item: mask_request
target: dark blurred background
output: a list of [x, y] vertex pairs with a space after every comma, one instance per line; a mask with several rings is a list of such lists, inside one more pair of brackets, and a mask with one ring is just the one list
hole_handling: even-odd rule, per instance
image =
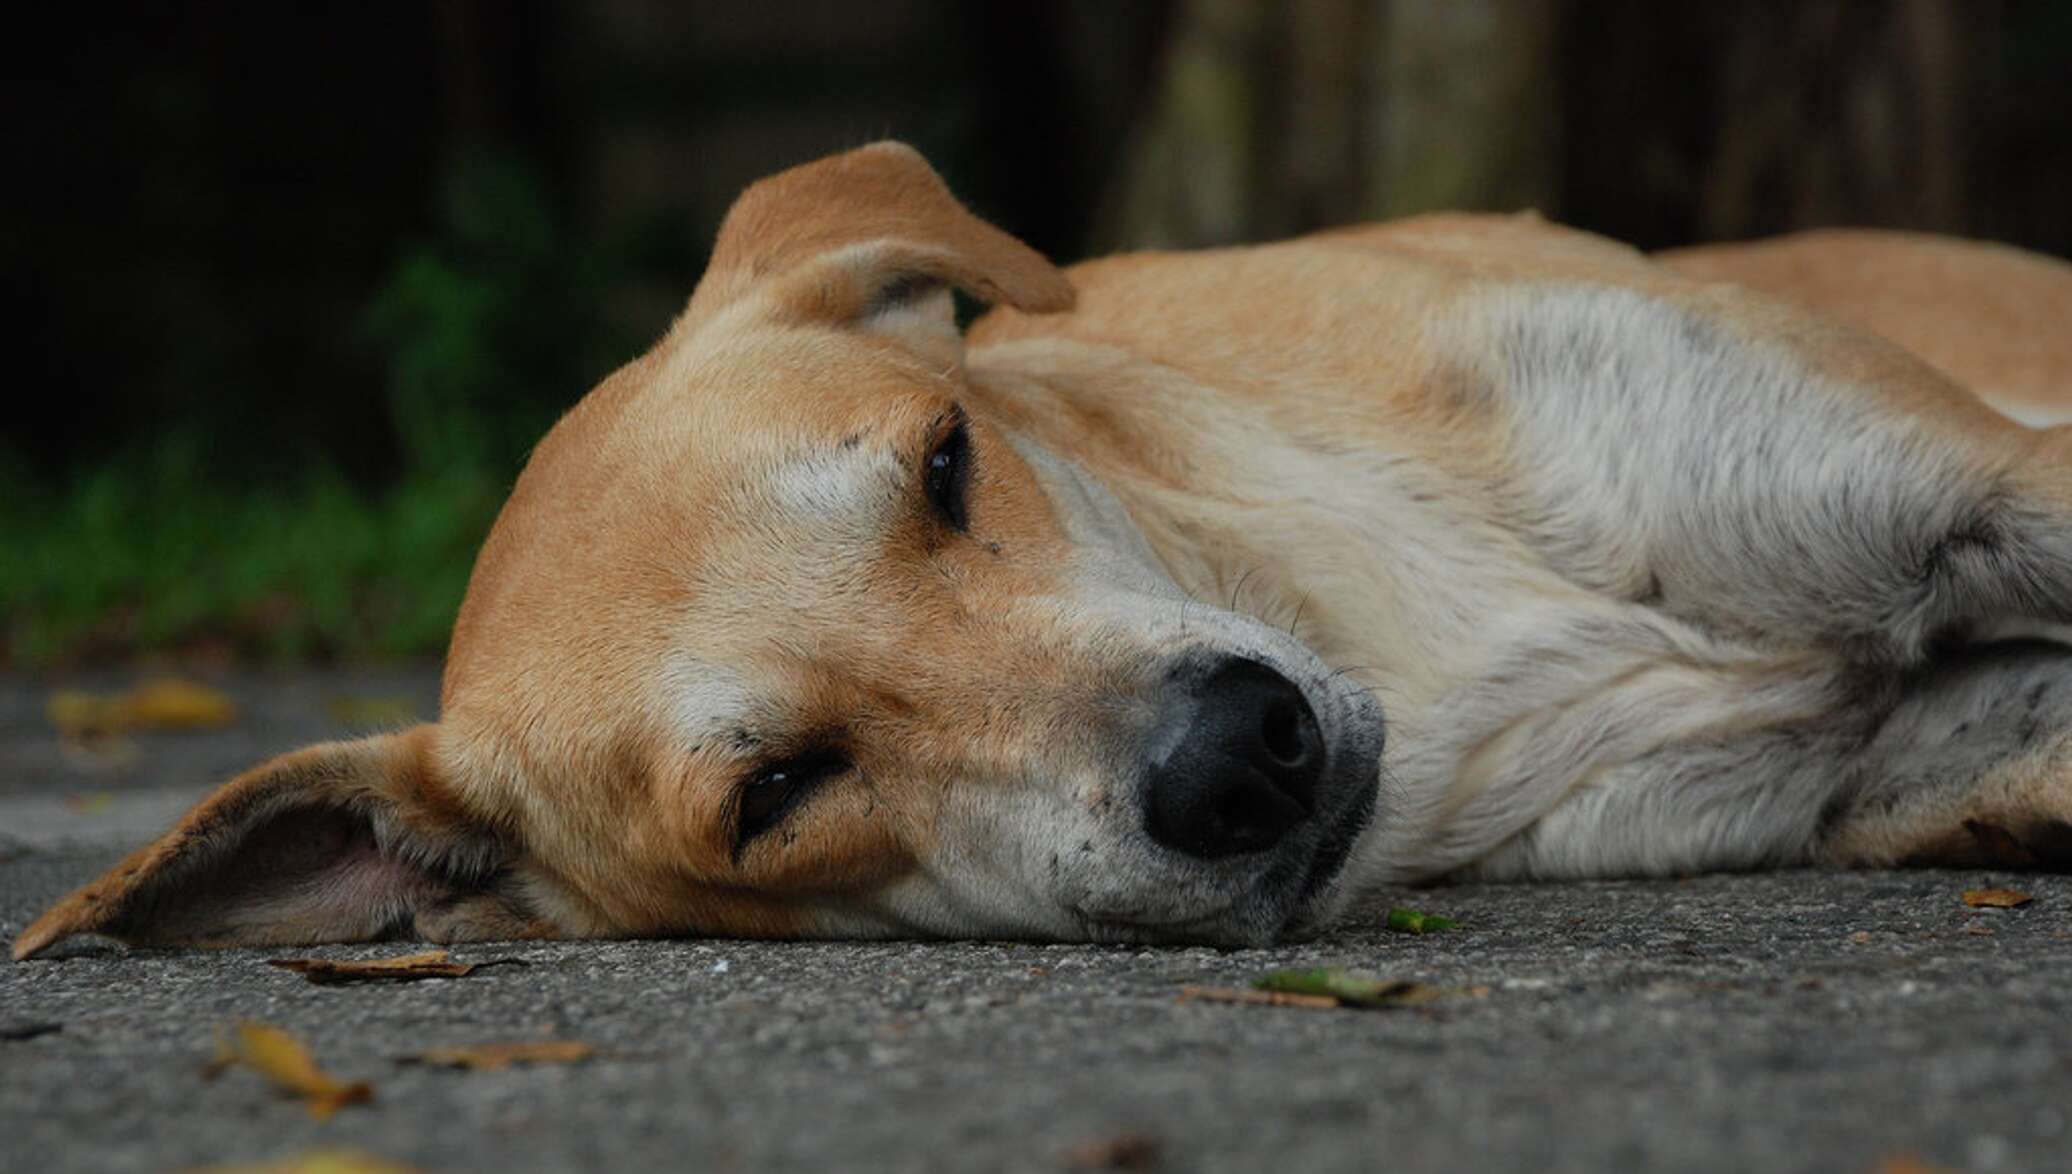
[[1539, 208], [1550, 216], [1649, 247], [1757, 236], [1827, 223], [1902, 226], [1996, 238], [2064, 256], [2072, 247], [2072, 4], [2061, 0], [1809, 0], [1685, 6], [1646, 0], [1207, 0], [960, 3], [955, 0], [452, 2], [349, 7], [196, 3], [13, 11], [1, 83], [7, 170], [0, 196], [12, 319], [9, 408], [0, 447], [0, 662], [32, 667], [152, 653], [218, 658], [437, 654], [476, 546], [532, 440], [593, 382], [653, 339], [695, 285], [717, 220], [743, 184], [782, 167], [888, 135], [919, 145], [971, 205], [1061, 261], [1128, 246], [1237, 242], [1436, 208]]

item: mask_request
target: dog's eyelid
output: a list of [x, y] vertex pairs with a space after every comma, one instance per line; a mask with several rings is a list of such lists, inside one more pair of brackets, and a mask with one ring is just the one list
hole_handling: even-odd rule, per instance
[[960, 406], [954, 404], [950, 411], [938, 419], [937, 428], [921, 466], [922, 492], [938, 518], [952, 529], [962, 532], [968, 530], [969, 519], [966, 501], [972, 460], [968, 417]]
[[969, 416], [961, 404], [953, 402], [931, 419], [924, 433], [925, 441], [922, 450], [924, 457], [938, 449], [944, 441], [959, 430], [968, 428]]
[[854, 769], [854, 763], [847, 752], [835, 745], [823, 745], [784, 757], [763, 760], [742, 778], [728, 801], [727, 821], [734, 830], [733, 857], [737, 864], [750, 844], [764, 833], [780, 825], [823, 784]]
[[848, 755], [838, 744], [813, 745], [799, 752], [768, 756], [756, 761], [747, 776], [747, 781], [754, 782], [778, 774], [816, 771], [835, 764], [847, 765]]
[[873, 316], [902, 308], [944, 288], [945, 283], [939, 278], [918, 271], [907, 271], [894, 274], [880, 284], [870, 297], [864, 312], [865, 316]]

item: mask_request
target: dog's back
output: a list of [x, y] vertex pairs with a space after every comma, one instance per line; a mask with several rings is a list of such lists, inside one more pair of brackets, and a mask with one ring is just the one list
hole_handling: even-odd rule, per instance
[[1857, 323], [1909, 349], [2013, 419], [2038, 427], [2072, 420], [2072, 264], [1997, 244], [1887, 230], [1825, 229], [1762, 241], [1674, 250], [1656, 255], [1656, 261], [1695, 278], [1735, 282]]

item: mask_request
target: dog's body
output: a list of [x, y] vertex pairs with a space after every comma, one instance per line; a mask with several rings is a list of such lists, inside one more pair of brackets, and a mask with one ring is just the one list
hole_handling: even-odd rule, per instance
[[[2072, 617], [2072, 440], [2032, 424], [2072, 417], [2072, 359], [2054, 328], [2072, 308], [2072, 270], [2022, 253], [1910, 238], [1821, 238], [1649, 260], [1626, 248], [1525, 217], [1442, 216], [1240, 250], [1112, 258], [1062, 273], [961, 210], [911, 151], [880, 145], [784, 174], [744, 195], [687, 312], [657, 349], [608, 380], [543, 441], [484, 551], [453, 641], [440, 725], [284, 757], [232, 782], [176, 829], [24, 931], [18, 958], [76, 932], [194, 943], [532, 935], [923, 933], [1255, 941], [1325, 925], [1363, 887], [1456, 875], [1559, 879], [1814, 863], [2072, 863], [2072, 649], [2048, 638]], [[958, 340], [949, 285], [1004, 304]], [[1720, 278], [1857, 318], [1891, 342]], [[1895, 342], [1972, 384], [1977, 399]]]

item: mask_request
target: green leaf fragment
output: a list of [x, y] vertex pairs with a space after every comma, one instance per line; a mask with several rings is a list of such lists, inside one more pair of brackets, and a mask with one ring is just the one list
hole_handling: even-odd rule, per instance
[[1451, 918], [1423, 913], [1404, 907], [1390, 908], [1385, 925], [1391, 931], [1416, 934], [1421, 934], [1453, 929], [1457, 923]]
[[1322, 996], [1338, 999], [1342, 1003], [1367, 1007], [1390, 1007], [1423, 1004], [1448, 997], [1459, 992], [1414, 981], [1386, 979], [1364, 972], [1335, 967], [1322, 967], [1271, 972], [1255, 980], [1253, 986], [1257, 989], [1282, 993]]

